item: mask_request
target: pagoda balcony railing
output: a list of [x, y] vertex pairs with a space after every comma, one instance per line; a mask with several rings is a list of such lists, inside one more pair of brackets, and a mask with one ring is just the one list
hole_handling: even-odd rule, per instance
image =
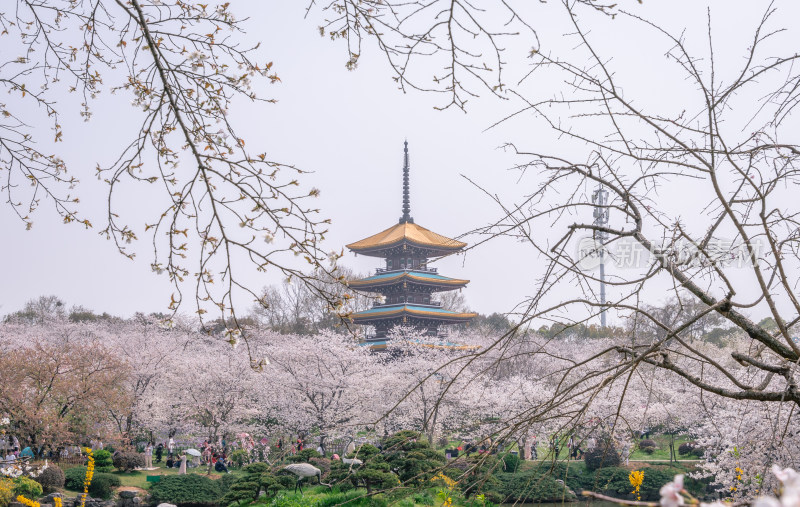
[[394, 269], [376, 268], [376, 274], [380, 274], [393, 272], [410, 271], [416, 271], [434, 273], [438, 273], [438, 268], [424, 268], [419, 266], [412, 268]]
[[381, 303], [373, 303], [373, 308], [378, 307], [383, 307], [401, 305], [411, 305], [423, 307], [428, 307], [439, 308], [443, 305], [439, 302], [432, 302], [427, 304], [423, 303], [409, 302], [405, 302], [387, 303], [379, 304]]

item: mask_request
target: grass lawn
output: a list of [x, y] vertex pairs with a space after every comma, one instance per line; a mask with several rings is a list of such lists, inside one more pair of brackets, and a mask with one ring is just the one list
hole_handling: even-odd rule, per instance
[[[159, 464], [153, 463], [158, 467], [157, 470], [124, 472], [114, 471], [110, 473], [119, 478], [121, 483], [121, 487], [134, 487], [142, 489], [148, 489], [150, 484], [147, 480], [147, 476], [160, 476], [178, 475], [179, 468], [167, 468], [163, 462]], [[196, 468], [190, 468], [186, 471], [190, 474], [194, 473], [205, 475], [207, 471], [207, 466], [203, 466]], [[66, 497], [72, 498], [80, 494], [79, 492], [68, 490], [62, 488], [61, 491]], [[208, 476], [212, 479], [218, 479], [223, 475], [213, 472]], [[243, 473], [240, 469], [231, 469], [231, 475], [239, 475]]]
[[[147, 481], [147, 476], [160, 476], [177, 475], [179, 470], [178, 468], [167, 468], [164, 463], [155, 464], [153, 465], [159, 468], [155, 470], [145, 471], [120, 472], [116, 471], [111, 473], [120, 478], [123, 487], [137, 487], [143, 489], [147, 489], [149, 484]], [[205, 475], [208, 469], [206, 465], [196, 468], [188, 468], [187, 473], [191, 474], [193, 473]], [[221, 474], [213, 472], [208, 476], [214, 480], [222, 476]], [[237, 470], [231, 469], [231, 474], [238, 475], [242, 473], [241, 470]]]
[[[638, 445], [633, 451], [630, 457], [631, 460], [643, 461], [654, 460], [670, 460], [670, 452], [669, 447], [670, 439], [670, 435], [652, 435], [651, 438], [658, 446], [652, 454], [646, 453], [638, 449]], [[692, 456], [680, 456], [677, 452], [680, 445], [691, 440], [690, 436], [684, 435], [676, 435], [674, 441], [675, 450], [677, 459], [696, 459]], [[637, 444], [642, 441], [640, 439]]]

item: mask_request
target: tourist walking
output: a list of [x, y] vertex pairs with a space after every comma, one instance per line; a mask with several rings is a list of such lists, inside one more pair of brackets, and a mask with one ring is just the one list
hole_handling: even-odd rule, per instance
[[157, 447], [155, 452], [156, 456], [156, 463], [161, 463], [163, 455], [164, 446], [163, 443], [159, 443]]
[[187, 457], [185, 453], [180, 456], [180, 463], [179, 468], [178, 475], [185, 475], [187, 472]]
[[153, 468], [153, 463], [152, 459], [153, 449], [152, 443], [148, 441], [145, 447], [144, 453], [145, 463], [145, 469], [149, 470]]
[[630, 442], [626, 441], [625, 441], [622, 447], [621, 456], [622, 463], [626, 466], [629, 464], [629, 460], [631, 452], [631, 446]]

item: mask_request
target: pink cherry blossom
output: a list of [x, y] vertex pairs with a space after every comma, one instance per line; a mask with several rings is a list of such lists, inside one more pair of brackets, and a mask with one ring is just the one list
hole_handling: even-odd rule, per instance
[[676, 507], [684, 505], [685, 501], [681, 493], [684, 487], [683, 483], [684, 475], [680, 474], [675, 476], [674, 481], [666, 484], [660, 490], [661, 499], [659, 504], [663, 507]]

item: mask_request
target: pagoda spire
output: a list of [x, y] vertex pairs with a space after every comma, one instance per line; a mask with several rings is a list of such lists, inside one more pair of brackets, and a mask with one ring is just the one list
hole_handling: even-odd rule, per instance
[[410, 215], [410, 203], [409, 180], [409, 172], [410, 168], [409, 165], [408, 144], [407, 139], [404, 143], [404, 156], [403, 179], [403, 203], [402, 210], [403, 214], [399, 221], [401, 223], [414, 223], [413, 219]]

